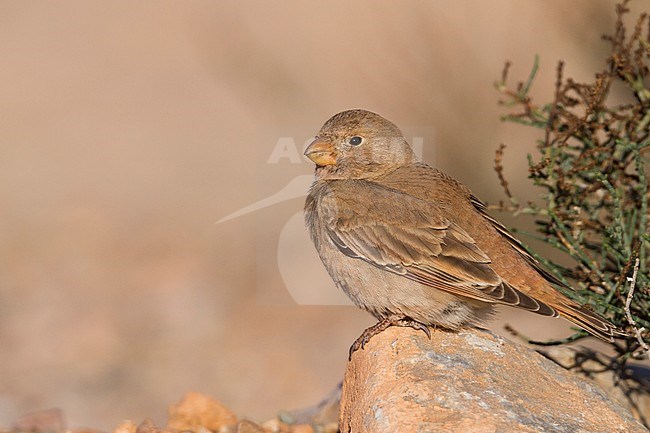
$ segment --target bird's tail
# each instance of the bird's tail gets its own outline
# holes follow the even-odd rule
[[[598,314],[578,304],[574,303],[563,302],[553,306],[563,317],[574,323],[596,337],[606,342],[613,343],[615,338],[626,338],[628,334],[615,326],[606,319]]]

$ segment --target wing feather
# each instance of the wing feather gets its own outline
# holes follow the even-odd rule
[[[327,220],[327,232],[334,245],[344,254],[350,257],[360,259],[380,268],[433,288],[488,303],[507,304],[546,315],[557,315],[554,309],[524,294],[504,281],[490,266],[491,260],[476,244],[470,235],[459,226],[441,217],[432,204],[408,195],[389,197],[378,200],[382,205],[381,215],[377,206],[368,206],[363,214],[336,213],[336,203],[323,207],[334,210]]]

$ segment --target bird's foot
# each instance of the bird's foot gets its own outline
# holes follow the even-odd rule
[[[423,331],[430,340],[431,338],[431,333],[430,329],[427,325],[405,316],[392,315],[383,319],[374,325],[366,329],[352,345],[349,351],[349,360],[351,360],[353,353],[360,349],[364,349],[366,344],[370,341],[371,338],[385,330],[391,326],[410,327],[414,329]]]

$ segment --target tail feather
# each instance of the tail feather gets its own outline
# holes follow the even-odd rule
[[[563,303],[552,307],[559,311],[560,315],[577,325],[596,337],[606,342],[613,343],[615,338],[623,338],[629,335],[615,326],[606,319],[598,314],[580,305],[572,303]]]

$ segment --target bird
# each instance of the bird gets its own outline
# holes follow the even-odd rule
[[[492,316],[497,305],[505,305],[552,317],[562,316],[596,337],[610,343],[626,334],[605,318],[565,296],[560,290],[569,288],[543,267],[501,223],[488,214],[486,206],[464,185],[450,176],[420,161],[397,126],[380,115],[363,109],[341,111],[327,120],[305,151],[305,156],[315,164],[314,179],[307,196],[304,209],[305,223],[320,259],[336,286],[344,291],[354,303],[374,316],[379,321],[364,331],[351,347],[349,356],[366,345],[372,337],[391,326],[405,326],[424,331],[430,337],[430,327],[455,331],[464,327],[480,326]]]

